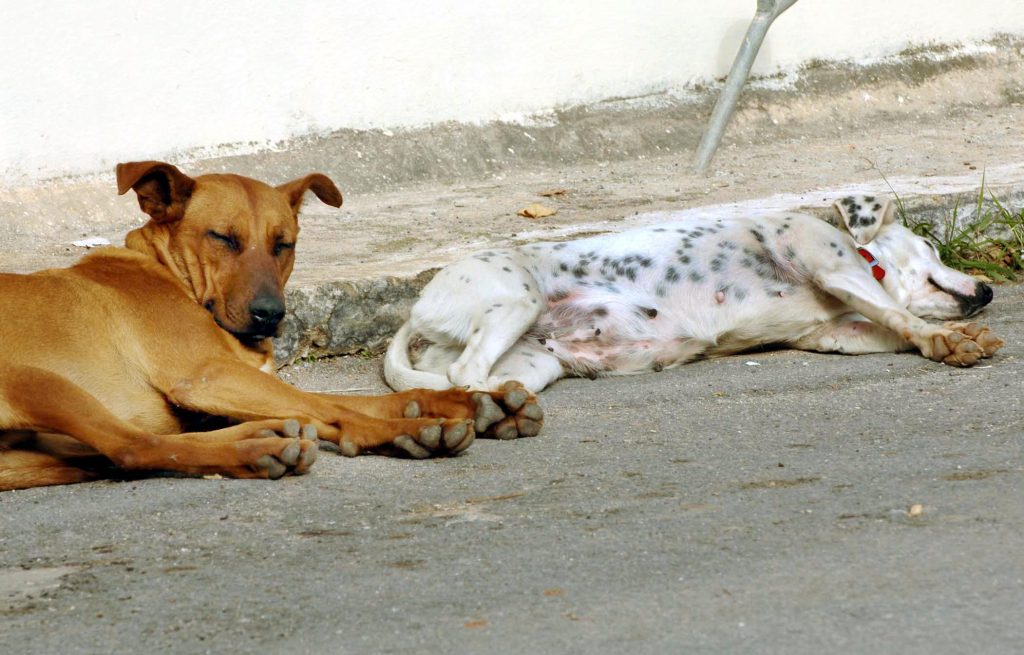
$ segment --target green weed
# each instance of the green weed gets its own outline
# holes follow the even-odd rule
[[[972,217],[968,220],[961,217],[959,200],[953,207],[952,214],[939,225],[910,216],[902,200],[890,185],[890,189],[896,198],[896,212],[902,223],[916,234],[927,238],[936,244],[942,261],[952,268],[973,274],[982,274],[994,281],[1009,282],[1017,280],[1024,269],[1024,207],[1015,212],[1003,205],[992,193],[988,193],[989,202],[985,203],[986,193],[983,175]]]

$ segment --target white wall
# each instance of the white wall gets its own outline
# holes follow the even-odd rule
[[[12,181],[108,169],[118,160],[161,156],[193,148],[235,144],[255,148],[290,136],[342,128],[390,128],[444,121],[483,121],[521,117],[559,106],[675,89],[726,72],[755,6],[755,0],[289,0],[111,0],[24,2],[0,0],[0,180]],[[809,58],[870,58],[898,52],[909,43],[974,41],[1001,32],[1024,34],[1024,0],[801,0],[773,26],[754,72],[792,67]]]

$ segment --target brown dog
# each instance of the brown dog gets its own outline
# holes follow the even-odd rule
[[[149,222],[126,237],[126,247],[97,250],[70,268],[43,271],[28,275],[0,274],[0,462],[0,490],[76,482],[97,476],[93,461],[130,470],[168,470],[182,473],[274,478],[306,471],[316,458],[318,437],[334,442],[346,456],[382,446],[394,446],[417,458],[437,453],[457,453],[468,447],[478,432],[502,438],[537,434],[543,415],[532,397],[515,384],[495,393],[417,390],[377,397],[348,397],[302,392],[273,376],[271,341],[284,314],[283,287],[293,267],[300,204],[307,189],[330,206],[341,206],[343,196],[329,178],[315,173],[275,188],[238,175],[204,175],[192,179],[165,162],[138,162],[117,166],[118,193],[134,189]]]

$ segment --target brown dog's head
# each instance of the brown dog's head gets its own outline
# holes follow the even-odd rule
[[[342,195],[330,179],[318,172],[276,187],[242,176],[218,173],[190,178],[170,164],[149,161],[118,164],[117,169],[118,193],[135,189],[141,209],[152,219],[126,236],[126,247],[152,255],[184,283],[196,301],[209,311],[219,325],[249,346],[275,335],[285,312],[283,289],[294,265],[294,248],[299,229],[297,217],[305,191],[310,190],[324,203],[338,208],[342,203]]]

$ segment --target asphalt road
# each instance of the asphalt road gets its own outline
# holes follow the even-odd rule
[[[386,653],[661,653],[678,652],[1013,653],[1024,649],[1024,406],[1024,287],[1003,288],[983,318],[1008,341],[1001,355],[972,370],[954,370],[909,354],[852,357],[776,351],[692,364],[675,370],[632,378],[560,381],[541,397],[549,417],[542,436],[513,442],[476,442],[461,458],[418,461],[366,456],[351,460],[323,452],[311,475],[271,482],[161,478],[0,493],[0,652],[25,654],[145,652]],[[377,361],[341,359],[288,370],[288,378],[310,388],[378,388]]]

